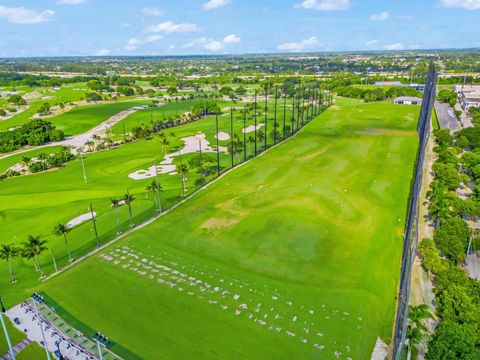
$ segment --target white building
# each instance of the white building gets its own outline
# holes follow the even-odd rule
[[[417,97],[403,96],[402,96],[394,99],[394,104],[409,105],[421,105],[422,101],[423,100]]]
[[[462,108],[467,111],[472,107],[480,107],[480,85],[456,85],[455,90],[458,95],[459,102]]]

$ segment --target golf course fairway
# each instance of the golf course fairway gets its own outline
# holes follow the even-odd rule
[[[294,137],[229,173],[153,223],[129,235],[41,285],[39,289],[58,304],[65,319],[83,331],[100,331],[115,343],[112,350],[125,358],[165,359],[311,359],[369,359],[377,337],[388,343],[391,339],[400,269],[402,241],[407,202],[417,147],[416,123],[419,107],[393,105],[389,102],[365,103],[356,100],[339,98],[331,108],[316,118]]]

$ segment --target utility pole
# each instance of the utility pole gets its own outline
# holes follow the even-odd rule
[[[217,163],[217,176],[220,176],[220,160],[219,147],[218,130],[218,113],[216,113],[216,145]]]
[[[96,225],[96,221],[95,214],[93,210],[92,204],[90,201],[90,205],[91,219],[95,236],[97,245],[97,249],[99,246],[99,239]]]
[[[246,136],[246,108],[244,105],[243,110],[243,136],[244,142],[243,140],[244,150],[244,162],[248,161],[247,160],[247,153]]]
[[[265,113],[264,117],[265,121],[265,128],[264,145],[264,150],[268,149],[267,148],[267,133],[268,115],[268,85],[265,85],[265,110],[264,108]]]
[[[277,102],[278,90],[278,86],[276,86],[275,89],[274,109],[274,146],[276,143],[277,125]]]
[[[86,171],[84,163],[83,154],[81,150],[80,151],[80,155],[82,167],[84,180],[85,184],[87,184],[87,178]]]
[[[13,349],[9,334],[3,317],[6,312],[6,310],[3,304],[1,297],[0,298],[0,303],[1,309],[0,318],[5,336],[6,338],[10,354],[13,360],[15,360],[15,353]]]
[[[34,307],[36,316],[38,321],[38,325],[41,331],[41,333],[43,341],[43,346],[45,350],[46,354],[48,360],[50,360],[50,353],[48,349],[46,340],[43,328],[37,306],[37,301],[39,304],[44,302],[43,297],[35,293],[35,294],[32,295],[32,300]]]
[[[53,249],[51,249],[52,257],[55,270],[55,272],[58,272],[57,264],[56,262],[55,255]]]
[[[230,138],[231,162],[231,166],[233,169],[234,165],[234,148],[233,129],[233,108],[230,108]]]
[[[286,104],[287,96],[286,89],[284,86],[284,99],[283,106],[284,104],[283,115],[283,140],[285,140],[286,136]]]
[[[254,156],[257,156],[257,94],[255,90],[254,99]]]
[[[157,211],[161,213],[162,211],[161,200],[161,196],[160,191],[161,193],[161,188],[159,182],[158,175],[157,162],[155,159],[155,174],[157,190],[157,199],[158,203],[157,207]]]

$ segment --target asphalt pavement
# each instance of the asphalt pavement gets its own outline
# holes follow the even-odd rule
[[[456,131],[462,129],[462,125],[461,124],[454,113],[453,108],[448,104],[439,102],[435,102],[435,109],[440,126],[441,129],[448,129],[451,131]]]

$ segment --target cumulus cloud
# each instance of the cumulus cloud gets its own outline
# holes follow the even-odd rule
[[[142,9],[142,13],[146,15],[153,16],[161,16],[165,13],[160,8],[156,7],[145,7]]]
[[[239,43],[241,40],[242,39],[238,36],[234,34],[231,34],[224,37],[223,42],[224,44]]]
[[[127,43],[124,48],[125,50],[130,51],[136,50],[139,46],[145,44],[155,42],[163,38],[162,37],[161,35],[150,35],[142,39],[135,38],[131,38]]]
[[[219,41],[209,41],[204,44],[204,48],[211,51],[218,51],[223,49],[224,48],[224,44]]]
[[[110,54],[110,50],[108,49],[100,49],[102,50],[98,50],[95,54],[98,56],[105,56]]]
[[[202,5],[202,9],[205,11],[213,10],[223,6],[227,5],[232,1],[228,0],[209,0],[209,1],[205,3]]]
[[[322,11],[347,10],[351,4],[351,0],[305,0],[301,3],[294,6],[297,8],[306,9],[313,9]]]
[[[405,48],[403,44],[401,43],[392,43],[394,44],[389,44],[384,46],[383,49],[388,51],[389,49],[390,51],[397,50],[403,50]]]
[[[480,9],[480,0],[441,0],[441,4],[446,7],[453,8],[462,8],[468,10],[473,10]]]
[[[293,42],[280,44],[277,48],[278,50],[290,52],[299,52],[316,49],[317,48],[321,46],[321,44],[319,40],[314,36],[313,37],[297,42]]]
[[[11,23],[20,24],[36,24],[51,21],[55,16],[55,11],[51,10],[37,11],[23,7],[8,7],[0,5],[0,19],[3,19]]]
[[[194,23],[175,23],[171,21],[166,21],[155,25],[147,26],[145,30],[147,32],[152,32],[159,33],[157,32],[172,33],[179,33],[190,32],[199,31],[198,26]]]
[[[85,3],[88,1],[86,0],[58,0],[57,3],[57,4],[64,5],[75,5]]]
[[[389,14],[387,11],[383,11],[385,12],[375,13],[370,15],[370,20],[375,21],[385,21],[389,19]]]
[[[224,37],[221,41],[210,38],[202,37],[195,39],[190,42],[180,45],[180,49],[189,49],[198,46],[210,51],[219,51],[223,49],[230,44],[239,43],[241,40],[241,38],[235,34],[231,34]]]

